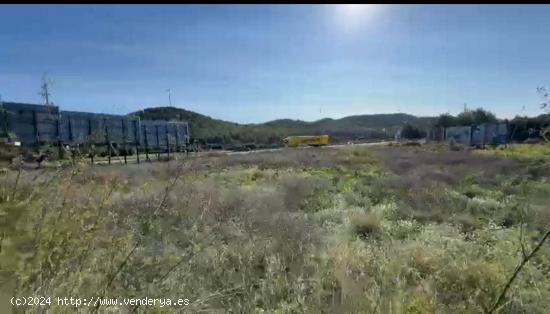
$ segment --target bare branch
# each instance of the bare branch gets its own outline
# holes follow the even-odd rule
[[[506,284],[499,296],[497,300],[493,306],[487,313],[494,313],[498,309],[500,304],[504,301],[507,292],[514,281],[520,272],[527,263],[538,251],[550,235],[550,231],[549,229],[539,241],[535,247],[531,252],[531,253],[525,256],[524,257],[521,262],[516,268],[514,272]]]

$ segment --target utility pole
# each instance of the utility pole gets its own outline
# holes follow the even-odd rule
[[[43,98],[45,102],[45,105],[48,106],[50,105],[49,98],[51,95],[48,89],[49,89],[49,85],[51,85],[47,78],[47,74],[44,74],[42,78],[42,81],[41,90],[39,93]]]
[[[169,101],[169,105],[172,106],[171,97],[171,90],[169,89],[167,89]]]

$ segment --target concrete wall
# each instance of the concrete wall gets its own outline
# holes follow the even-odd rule
[[[59,111],[59,107],[8,102],[3,102],[1,106],[5,111],[4,127],[14,133],[24,146],[30,146],[40,143],[56,143],[60,140],[63,144],[72,145],[81,144],[92,141],[98,144],[104,144],[108,140],[113,143],[130,145],[138,143],[144,147],[146,143],[150,148],[177,147],[185,147],[189,142],[188,123],[184,122],[141,120],[120,115],[97,114],[93,113],[69,111]]]

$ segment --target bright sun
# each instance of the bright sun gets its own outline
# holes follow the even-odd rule
[[[379,6],[371,4],[337,4],[337,16],[341,25],[344,29],[349,31],[353,29],[357,28],[363,25],[367,22],[371,20],[374,14],[379,8]]]
[[[351,16],[352,15],[359,15],[365,13],[363,12],[370,9],[374,5],[366,4],[341,4],[341,10],[347,14]]]

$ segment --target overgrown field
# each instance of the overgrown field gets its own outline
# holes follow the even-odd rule
[[[84,164],[60,169],[10,170],[0,173],[0,291],[6,296],[188,298],[191,304],[184,307],[87,307],[78,311],[160,313],[178,312],[231,313],[478,313],[494,311],[504,313],[547,313],[550,308],[550,242],[544,243],[521,270],[499,303],[499,297],[518,265],[533,249],[550,226],[550,168],[548,160],[504,157],[496,153],[478,154],[460,151],[432,150],[419,147],[291,149],[270,153],[207,157],[178,162],[120,166],[89,166]],[[76,308],[52,304],[48,313],[73,313]],[[45,312],[46,308],[16,307],[15,312]]]

